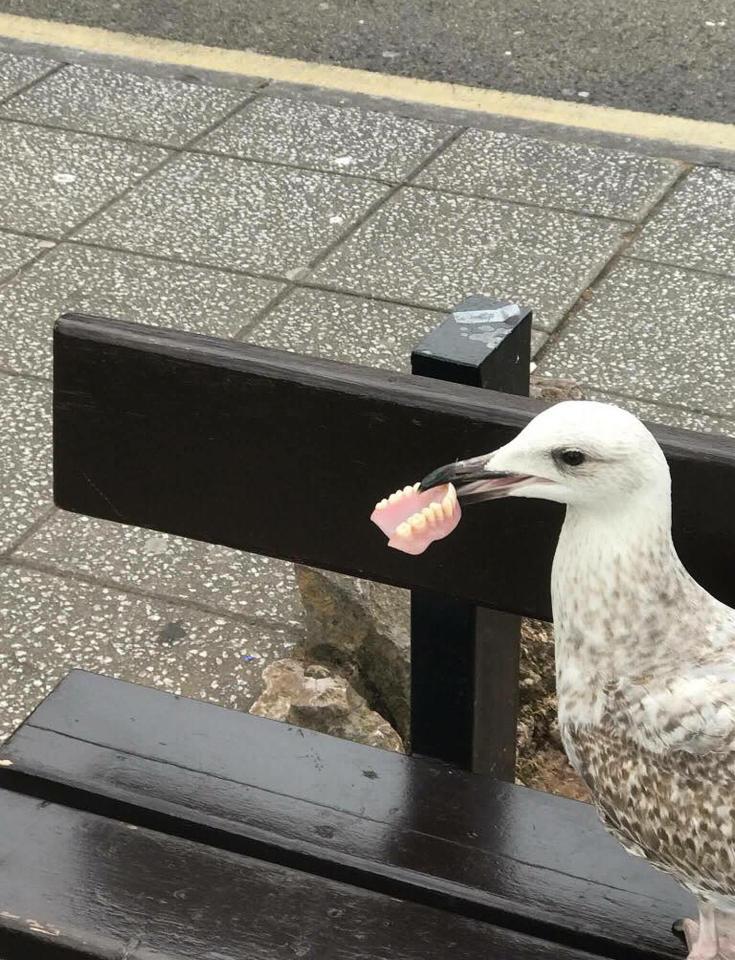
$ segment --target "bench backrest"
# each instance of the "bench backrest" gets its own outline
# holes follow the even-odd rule
[[[499,610],[550,620],[549,572],[562,512],[542,502],[499,502],[478,506],[452,537],[417,559],[393,552],[368,518],[376,500],[442,463],[491,450],[509,440],[541,408],[539,402],[459,385],[310,358],[220,339],[71,314],[59,320],[55,333],[54,426],[55,501],[65,509],[407,587],[436,592]],[[675,541],[686,566],[714,595],[735,606],[735,510],[735,443],[729,439],[655,427],[672,470]]]

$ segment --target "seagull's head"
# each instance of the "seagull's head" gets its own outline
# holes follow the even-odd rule
[[[633,415],[617,406],[590,401],[566,401],[550,407],[537,416],[509,443],[493,452],[442,467],[425,477],[420,486],[420,490],[428,490],[441,484],[452,483],[461,502],[470,503],[504,497],[540,498],[582,508],[603,509],[630,499],[668,497],[670,486],[668,466],[660,447],[648,429]]]

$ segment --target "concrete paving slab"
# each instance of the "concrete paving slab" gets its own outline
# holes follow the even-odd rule
[[[613,404],[622,407],[646,422],[690,430],[702,433],[711,433],[735,437],[735,420],[727,420],[681,408],[657,404],[642,400],[618,396],[589,388],[585,393],[587,399]]]
[[[0,507],[0,553],[6,550],[44,514],[51,506],[51,391],[49,386],[37,382],[0,374]]]
[[[0,742],[11,732],[70,669],[81,668],[243,710],[248,708],[259,693],[262,668],[270,661],[288,655],[296,636],[289,631],[233,620],[200,611],[15,566],[0,567],[0,675],[3,679],[0,691]]]
[[[320,251],[344,233],[350,223],[360,218],[388,188],[384,185],[317,172],[297,170],[208,155],[183,155],[102,214],[81,231],[79,237],[136,251],[184,258],[205,264],[285,274],[306,267]]]
[[[11,96],[19,90],[36,79],[43,76],[58,65],[55,61],[0,53],[0,100]]]
[[[21,373],[51,376],[51,339],[53,324],[60,314],[70,310],[224,337],[233,337],[280,291],[282,284],[204,268],[200,268],[89,247],[61,244],[8,284],[0,297],[0,365]]]
[[[410,351],[422,337],[443,320],[441,313],[355,297],[308,289],[297,289],[289,296],[257,326],[246,333],[245,338],[248,342],[304,354],[385,369],[410,371]]]
[[[87,135],[45,129],[8,121],[0,121],[0,225],[27,232],[59,237],[136,181],[167,155],[163,150],[107,140]]]
[[[420,174],[416,182],[450,190],[458,190],[499,199],[564,208],[585,213],[635,220],[640,220],[681,172],[682,166],[675,161],[647,157],[621,151],[599,149],[578,143],[562,143],[488,130],[468,130]]]
[[[689,268],[720,272],[735,277],[735,172],[709,168],[695,168],[665,202],[657,213],[645,227],[629,252],[635,257],[674,264]]]
[[[31,260],[45,249],[45,242],[31,237],[27,237],[0,231],[0,283],[14,274],[21,266]]]
[[[622,261],[597,288],[595,296],[573,319],[556,343],[548,345],[538,371],[554,376],[569,376],[600,390],[637,397],[644,400],[690,408],[716,416],[735,417],[735,397],[732,386],[735,375],[735,355],[732,348],[733,322],[735,315],[735,282],[637,261]]]
[[[277,621],[297,627],[303,614],[291,564],[222,547],[59,511],[49,520],[13,555],[65,573],[80,573],[124,589],[131,587],[174,600],[178,599],[205,605],[223,613]]]
[[[85,132],[152,141],[176,147],[182,146],[247,99],[248,91],[226,89],[143,76],[87,66],[69,65],[3,105],[0,112],[4,116],[45,125],[65,127]],[[250,86],[255,89],[259,81],[253,80]]]
[[[551,331],[615,251],[626,225],[567,213],[517,206],[486,199],[433,193],[423,189],[403,188],[315,270],[314,278],[353,292],[397,299],[447,310],[470,294],[479,292],[533,306],[536,327]]]
[[[218,151],[256,160],[276,161],[344,173],[369,175],[393,181],[405,179],[419,164],[453,132],[454,127],[350,107],[339,107],[307,100],[264,97],[249,105],[202,141],[197,148]]]

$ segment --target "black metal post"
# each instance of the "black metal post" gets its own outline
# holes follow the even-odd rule
[[[412,679],[411,684],[411,742],[413,753],[444,759],[467,769],[514,781],[519,680],[520,617],[414,589],[411,604]],[[512,303],[497,301],[482,295],[473,295],[458,305],[449,317],[419,343],[412,353],[413,374],[526,396],[529,392],[531,311]]]

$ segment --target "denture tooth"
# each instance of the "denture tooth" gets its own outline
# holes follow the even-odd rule
[[[435,524],[435,516],[429,505],[421,511],[423,517],[425,517],[426,521],[431,524]]]
[[[403,537],[409,537],[411,534],[411,525],[405,521],[399,525],[395,531],[398,536]]]
[[[379,502],[376,507],[376,509],[381,509],[379,510],[385,509],[388,505],[388,500],[389,499],[385,498]]]
[[[427,520],[423,515],[423,513],[416,513],[408,521],[413,530],[420,532],[424,530],[427,524]]]
[[[395,503],[399,498],[402,492],[398,491],[391,494],[388,499],[389,503]]]
[[[410,495],[413,491],[413,487],[409,485],[408,485],[403,489],[402,493],[405,495]]]
[[[416,482],[413,486],[412,489],[414,492],[418,492],[420,486],[420,482]]]
[[[435,516],[436,520],[443,520],[443,511],[441,505],[438,503],[431,503],[431,509]]]

